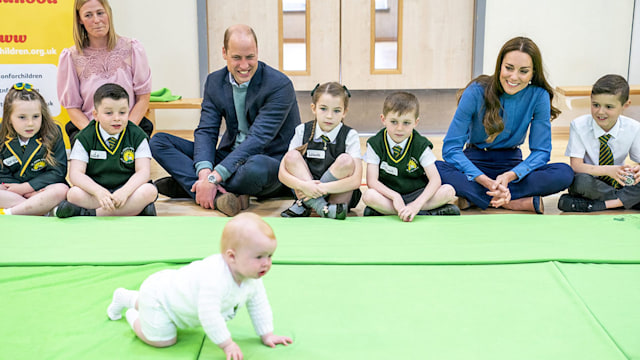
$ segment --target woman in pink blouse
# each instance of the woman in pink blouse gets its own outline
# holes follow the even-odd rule
[[[75,0],[74,32],[73,33],[75,45],[62,51],[59,60],[57,79],[57,90],[61,105],[66,108],[71,121],[65,127],[67,134],[72,142],[76,134],[90,122],[94,105],[93,96],[96,89],[106,83],[115,83],[125,88],[129,95],[130,111],[129,120],[137,124],[150,136],[154,126],[145,116],[149,103],[151,88],[151,74],[146,54],[141,44],[136,40],[117,35],[114,29],[111,8],[107,0]]]

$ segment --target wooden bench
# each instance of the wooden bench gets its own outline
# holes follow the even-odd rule
[[[557,86],[556,91],[557,93],[566,97],[575,96],[591,96],[591,90],[592,86]],[[640,85],[630,85],[630,95],[640,95]]]
[[[584,98],[590,96],[591,92],[592,86],[557,86],[555,90],[558,95],[559,95],[559,99],[563,99],[568,109],[573,109],[573,99],[578,103],[582,103],[583,107]],[[640,85],[630,85],[630,95],[640,95]]]
[[[155,110],[164,109],[201,109],[202,98],[187,98],[174,101],[164,102],[150,102],[148,110],[146,116],[153,124],[155,129]]]

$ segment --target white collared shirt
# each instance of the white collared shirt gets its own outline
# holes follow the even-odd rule
[[[633,162],[640,162],[640,123],[634,119],[621,115],[614,126],[607,133],[596,123],[591,114],[586,114],[575,119],[571,122],[569,139],[566,150],[565,156],[578,158],[582,158],[586,164],[599,165],[599,150],[600,146],[599,137],[605,134],[611,134],[608,144],[611,149],[614,160],[614,165],[623,165],[628,154]]]
[[[435,163],[436,158],[431,149],[432,148],[427,147],[421,155],[419,159],[420,165],[424,168],[430,165]],[[365,162],[369,164],[380,165],[380,158],[369,144],[367,142],[367,148],[365,156]],[[395,146],[399,145],[402,149],[403,152],[406,146],[409,139],[409,136],[400,143],[396,143],[387,133],[386,136],[390,149],[391,149]]]
[[[355,129],[351,129],[347,135],[345,142],[345,152],[355,159],[360,159],[361,157],[359,135]],[[301,124],[296,127],[294,135],[289,146],[289,150],[292,150],[302,145],[306,139],[303,140],[305,124]],[[331,141],[334,141],[343,125],[343,123],[339,123],[334,129],[327,133],[321,130],[320,126],[316,122],[316,126],[314,134],[314,139],[318,139],[323,135],[328,136]]]

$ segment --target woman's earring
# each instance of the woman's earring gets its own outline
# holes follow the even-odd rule
[[[530,85],[532,83],[531,80],[527,83]]]

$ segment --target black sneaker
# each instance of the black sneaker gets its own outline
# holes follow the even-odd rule
[[[169,176],[154,181],[154,184],[158,190],[159,193],[168,197],[173,198],[191,198],[191,195],[185,191],[175,179]]]
[[[58,206],[53,209],[53,213],[56,217],[61,218],[66,218],[76,216],[95,216],[95,210],[91,209],[86,209],[71,203],[65,200],[63,200]]]
[[[344,203],[339,203],[341,204],[329,204],[328,207],[335,206],[335,215],[334,219],[341,220],[342,220],[346,219],[348,211],[348,204]],[[327,218],[333,218],[329,215],[329,211],[327,207],[326,206],[324,210],[321,215],[321,216]]]
[[[368,206],[366,206],[363,212],[363,216],[382,216],[385,215],[372,208]]]
[[[428,210],[422,210],[418,212],[418,215],[460,215],[460,210],[456,205],[450,204],[446,204],[442,206],[434,209]]]
[[[140,216],[157,216],[157,214],[155,206],[153,202],[149,204],[137,215]]]
[[[281,217],[289,218],[300,217],[309,217],[311,213],[311,209],[305,205],[301,200],[295,200],[293,204],[287,209],[280,213]]]
[[[590,212],[604,210],[604,202],[587,199],[585,198],[572,196],[568,194],[563,194],[559,199],[558,204],[558,208],[563,211],[568,212]]]

